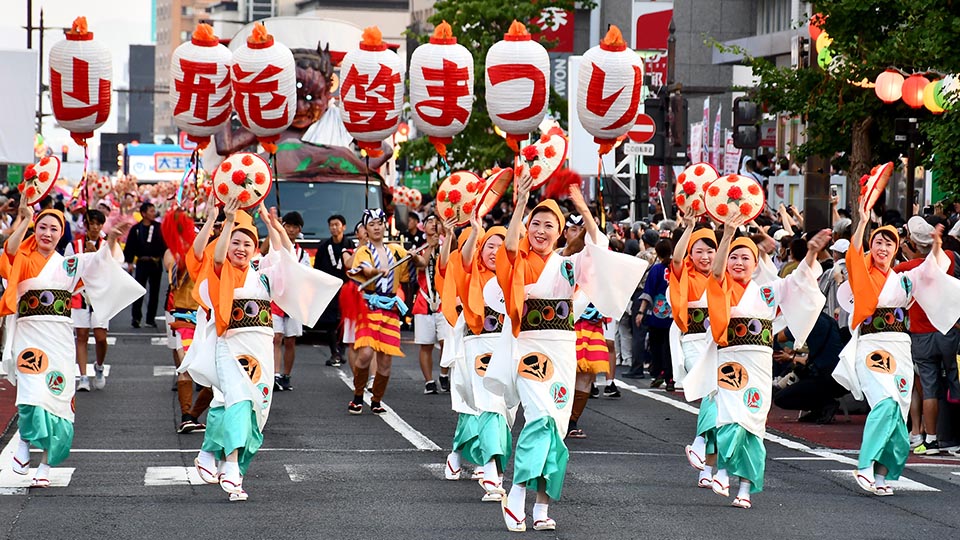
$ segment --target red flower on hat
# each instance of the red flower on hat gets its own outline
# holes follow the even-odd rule
[[[694,172],[695,176],[700,176],[704,173],[705,169],[703,165],[699,165],[695,167]]]
[[[229,192],[229,188],[225,183],[221,183],[220,185],[219,183],[217,190],[220,195],[226,196]]]
[[[540,175],[542,171],[542,167],[539,165],[535,165],[531,167],[530,172],[531,176],[535,179],[537,179]]]
[[[45,166],[49,163],[51,158],[49,157],[45,157],[41,159],[40,164],[41,166]]]
[[[34,165],[28,165],[24,171],[24,179],[29,180],[37,176],[36,170]]]
[[[697,199],[696,199],[692,201],[691,206],[694,211],[699,211],[701,205],[701,201]]]
[[[453,209],[448,207],[444,211],[444,217],[448,219],[454,217],[454,213]]]
[[[231,179],[233,183],[240,186],[244,185],[247,179],[246,173],[241,170],[237,170],[232,174]]]
[[[255,175],[255,183],[259,185],[265,184],[266,180],[266,175],[262,172],[257,172]]]
[[[722,203],[717,206],[716,211],[717,215],[722,217],[727,215],[729,212],[728,206],[726,204]]]
[[[528,145],[522,149],[522,154],[525,160],[530,161],[534,161],[538,156],[537,148],[533,145]]]
[[[464,212],[468,214],[472,213],[475,207],[475,201],[471,200],[464,204],[462,208]]]
[[[727,181],[733,183],[737,181],[738,179],[737,175],[733,174],[727,176]]]
[[[685,172],[681,172],[677,177],[677,181],[679,184],[683,184],[686,180],[686,174]]]
[[[742,215],[746,216],[750,216],[753,212],[753,208],[751,204],[749,203],[742,203],[739,208],[740,211]]]
[[[738,186],[733,186],[728,189],[727,193],[728,197],[732,199],[739,200],[742,196],[742,189]]]
[[[36,188],[33,186],[28,186],[25,191],[24,193],[27,198],[33,198],[36,193]]]
[[[447,195],[446,191],[442,190],[439,190],[437,194],[437,199],[439,202],[443,202],[447,200]]]
[[[680,194],[676,196],[675,200],[677,205],[681,207],[684,206],[686,200],[684,194]]]
[[[238,196],[238,200],[242,203],[246,202],[250,199],[251,195],[248,191],[242,191]]]
[[[451,186],[452,185],[457,185],[461,179],[459,175],[460,174],[454,174],[449,178]]]
[[[751,195],[756,196],[760,194],[760,188],[757,184],[751,183],[748,188],[748,191]]]
[[[240,160],[243,165],[248,167],[253,165],[254,161],[252,157],[250,155],[246,155]]]
[[[865,185],[868,180],[869,180],[870,177],[871,176],[866,174],[862,176],[860,180],[860,184],[861,186]]]
[[[683,183],[682,188],[683,186],[683,191],[688,195],[693,195],[696,191],[696,185],[694,182],[690,181],[691,182],[687,182]]]
[[[468,193],[473,193],[476,191],[477,187],[477,183],[471,181],[466,184],[465,188]]]
[[[220,167],[221,171],[226,173],[230,171],[232,167],[232,164],[228,161],[224,161],[221,165]]]
[[[39,175],[39,179],[40,181],[45,183],[49,180],[50,174],[48,171],[42,171]]]
[[[452,191],[448,194],[447,198],[451,204],[456,204],[460,202],[462,198],[462,194],[458,191]]]
[[[544,152],[544,156],[549,159],[550,159],[556,156],[556,151],[553,146],[549,146],[545,148]]]
[[[708,188],[708,192],[707,192],[709,196],[714,197],[718,195],[720,191],[718,186],[714,186],[712,185]]]

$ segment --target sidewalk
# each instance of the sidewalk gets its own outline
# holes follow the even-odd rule
[[[8,381],[4,378],[0,378],[0,438],[4,435],[17,413],[17,409],[15,404],[16,400],[16,388]]]

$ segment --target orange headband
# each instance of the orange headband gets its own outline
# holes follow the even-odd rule
[[[742,247],[750,250],[754,256],[756,262],[759,260],[759,252],[757,247],[755,243],[748,237],[737,237],[731,244],[730,248],[729,253],[731,253],[735,250]]]
[[[695,243],[701,240],[711,240],[716,246],[716,234],[711,228],[702,228],[693,232],[690,238],[687,248],[688,256],[691,252]]]

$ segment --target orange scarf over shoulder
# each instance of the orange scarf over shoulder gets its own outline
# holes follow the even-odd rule
[[[36,238],[32,236],[22,241],[17,254],[12,256],[5,251],[0,258],[0,276],[7,280],[7,286],[0,301],[0,316],[6,316],[17,312],[18,291],[18,284],[22,281],[37,277],[49,259],[38,252]]]
[[[525,297],[525,286],[536,282],[542,273],[547,259],[532,251],[527,238],[522,238],[516,254],[512,257],[503,245],[498,252],[496,263],[496,277],[503,292],[507,313],[511,320],[514,337],[519,336],[521,319]]]
[[[875,266],[871,254],[864,254],[862,246],[858,243],[852,243],[846,254],[846,264],[852,292],[855,300],[852,318],[852,328],[857,328],[864,320],[875,312],[879,301],[879,296],[886,282],[889,272],[884,272]],[[882,230],[890,231],[899,241],[899,236],[895,228],[891,226],[883,226],[873,231],[870,237],[871,242],[876,235]]]
[[[731,308],[739,304],[748,284],[742,284],[734,280],[729,273],[725,273],[723,284],[718,282],[715,276],[711,275],[707,286],[708,308],[711,331],[715,342],[721,346],[727,346],[727,331],[731,317]],[[754,256],[755,261],[759,261],[759,252],[755,243],[747,237],[739,237],[732,242],[728,253],[742,247],[750,250]]]
[[[232,314],[234,295],[234,290],[244,285],[249,267],[237,268],[228,261],[223,262],[218,276],[216,271],[207,272],[208,288],[215,312],[217,335],[222,336],[227,329]]]

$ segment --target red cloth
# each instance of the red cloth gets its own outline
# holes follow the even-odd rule
[[[915,301],[908,310],[909,318],[909,329],[911,333],[930,333],[938,331],[930,322],[928,317],[921,306]],[[898,273],[907,271],[918,267],[926,258],[916,258],[896,265],[893,270]],[[950,258],[950,266],[947,271],[948,274],[953,275],[955,262],[954,261],[955,252],[945,251],[946,255]]]

